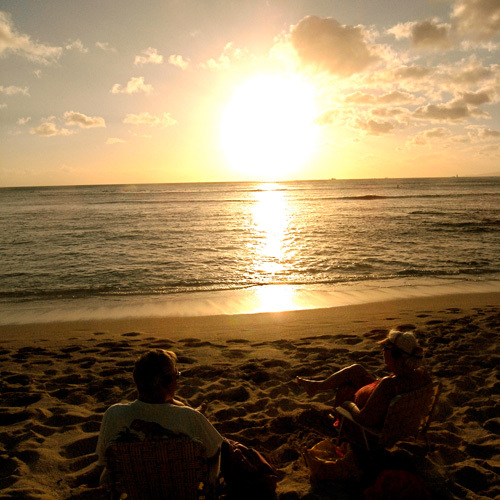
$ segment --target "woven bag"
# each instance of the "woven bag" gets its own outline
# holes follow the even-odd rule
[[[350,445],[345,443],[342,447],[337,446],[331,440],[327,439],[321,441],[311,448],[302,450],[302,454],[310,472],[310,477],[311,481],[347,482],[360,480],[361,475],[361,470],[357,464],[355,455]]]

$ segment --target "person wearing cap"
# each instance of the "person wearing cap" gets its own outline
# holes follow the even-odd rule
[[[382,378],[378,379],[371,374],[360,364],[354,364],[338,371],[323,380],[317,381],[297,377],[297,382],[311,396],[321,391],[336,391],[335,406],[342,406],[349,411],[358,422],[364,425],[376,427],[382,423],[387,411],[390,402],[396,395],[419,388],[431,382],[430,375],[422,365],[423,359],[423,349],[419,346],[413,333],[409,331],[403,332],[395,329],[390,331],[387,338],[379,342],[383,349],[385,363],[391,374]]]

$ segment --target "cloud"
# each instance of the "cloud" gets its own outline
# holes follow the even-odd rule
[[[136,56],[134,62],[135,65],[154,64],[163,64],[163,56],[158,54],[155,48],[150,47],[142,51],[142,55]]]
[[[29,96],[29,88],[27,87],[23,87],[11,86],[5,87],[1,85],[0,86],[0,94],[2,94],[10,96],[20,94],[24,95]]]
[[[12,53],[25,58],[31,61],[43,64],[48,64],[56,62],[60,58],[63,49],[60,47],[54,47],[38,43],[34,41],[27,35],[17,33],[12,23],[10,15],[6,12],[0,11],[0,55],[5,55]]]
[[[82,53],[88,53],[88,48],[84,47],[82,42],[78,39],[77,39],[67,43],[65,47],[66,50],[76,50]]]
[[[401,23],[388,30],[388,34],[392,34],[398,39],[410,38],[412,47],[418,49],[446,49],[452,46],[449,36],[450,25],[444,23],[440,24],[434,20],[426,20],[418,22]]]
[[[73,134],[74,132],[70,130],[63,128],[59,128],[52,122],[48,122],[43,123],[35,128],[30,129],[30,134],[46,137],[58,136],[60,135],[65,136]]]
[[[339,115],[340,114],[338,109],[332,108],[324,111],[319,115],[315,118],[314,123],[315,123],[321,126],[329,125],[335,122],[335,121]]]
[[[412,145],[423,146],[434,140],[436,140],[451,137],[451,132],[447,129],[443,127],[439,127],[426,130],[416,135],[410,139],[407,143],[407,145]]]
[[[479,62],[472,58],[470,61],[460,61],[457,65],[456,69],[454,70],[451,78],[454,83],[468,85],[466,86],[477,85],[489,81],[493,81],[500,77],[500,66],[494,65],[485,67]]]
[[[97,48],[106,52],[111,52],[116,53],[117,51],[115,47],[110,46],[108,42],[96,42],[95,44]]]
[[[27,117],[23,118],[19,118],[17,121],[17,124],[20,125],[24,125],[31,121],[31,117]]]
[[[487,139],[500,139],[500,132],[499,130],[495,130],[484,127],[483,127],[478,130],[478,133],[479,137]]]
[[[462,35],[469,36],[473,39],[479,41],[487,41],[492,39],[500,34],[500,2],[497,0],[456,0],[451,17],[453,29]]]
[[[72,125],[77,126],[81,128],[88,128],[105,127],[105,120],[101,117],[90,117],[78,112],[73,111],[69,111],[64,113],[64,120],[67,125]]]
[[[370,105],[387,105],[404,103],[415,104],[421,102],[421,98],[418,98],[409,93],[398,91],[394,91],[378,96],[357,91],[357,92],[345,96],[344,101],[347,103]]]
[[[378,121],[371,119],[363,123],[363,121],[358,119],[357,124],[358,128],[362,129],[367,133],[373,135],[383,135],[392,132],[395,127],[391,122],[387,121]]]
[[[414,66],[403,66],[397,69],[394,74],[395,78],[400,79],[408,79],[417,80],[425,78],[434,71],[427,67],[412,65]]]
[[[430,104],[416,109],[413,115],[416,118],[434,121],[457,122],[463,121],[469,118],[476,117],[489,117],[488,114],[476,108],[469,106],[461,99],[444,104]]]
[[[163,113],[163,115],[158,116],[152,115],[147,112],[136,114],[128,114],[123,121],[123,123],[135,125],[147,125],[153,127],[160,127],[164,128],[175,125],[178,122],[173,118],[171,117],[170,113]]]
[[[342,25],[333,18],[321,18],[314,16],[308,16],[292,27],[290,35],[292,44],[304,66],[312,66],[322,71],[326,71],[332,74],[347,77],[363,71],[379,59],[365,40],[365,32],[361,26],[348,26]]]
[[[409,111],[405,108],[397,107],[392,107],[390,108],[377,108],[372,110],[371,113],[372,115],[383,118],[397,118],[400,123],[403,121],[408,122]]]
[[[418,48],[448,48],[452,46],[448,35],[449,29],[449,25],[445,24],[438,24],[433,21],[426,20],[421,22],[415,23],[412,27],[411,33],[412,37],[411,40],[413,45]]]
[[[109,138],[106,140],[106,144],[108,145],[112,145],[124,143],[126,142],[125,140],[118,138]]]
[[[228,42],[224,47],[221,55],[216,59],[212,58],[205,62],[200,64],[201,68],[212,70],[217,70],[226,69],[232,66],[233,61],[240,60],[246,55],[247,51],[235,47],[233,42]]]
[[[168,63],[179,68],[183,70],[186,70],[189,66],[190,62],[189,59],[184,59],[183,56],[179,55],[170,55],[168,59]]]
[[[467,92],[463,93],[459,101],[466,104],[470,104],[474,106],[478,106],[484,104],[492,102],[492,98],[489,92],[485,91],[479,91],[477,92]]]
[[[110,92],[114,94],[134,94],[142,92],[148,94],[152,92],[153,88],[151,84],[145,84],[144,77],[132,77],[127,84],[126,87],[123,87],[119,84],[114,84]]]

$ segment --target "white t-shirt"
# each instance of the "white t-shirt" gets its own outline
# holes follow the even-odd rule
[[[116,404],[107,409],[103,417],[96,452],[99,458],[99,464],[105,465],[105,451],[109,444],[115,440],[121,432],[128,428],[135,419],[158,423],[165,428],[174,432],[183,433],[202,442],[205,446],[208,458],[214,456],[220,448],[223,438],[203,414],[190,407],[166,403],[162,404],[151,404],[136,400],[130,403]]]

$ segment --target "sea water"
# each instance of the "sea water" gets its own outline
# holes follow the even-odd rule
[[[0,188],[0,323],[27,321],[162,314],[208,314],[320,307],[379,298],[395,290],[404,295],[443,293],[447,291],[500,291],[500,177],[463,178],[338,180],[267,183],[213,183],[10,188]]]

